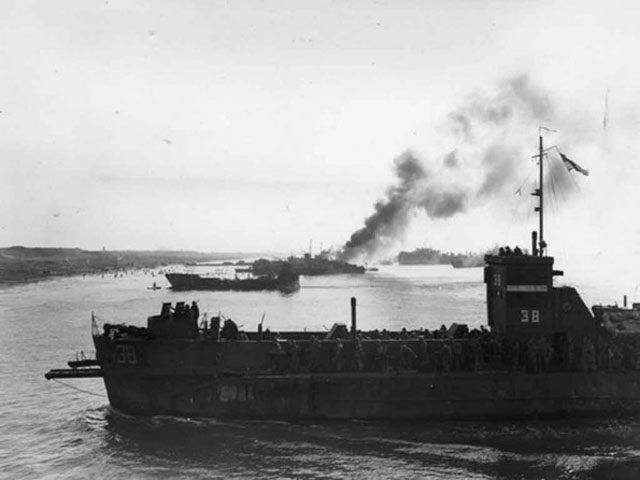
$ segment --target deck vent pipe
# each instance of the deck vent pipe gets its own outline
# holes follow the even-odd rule
[[[350,304],[351,302],[351,333],[353,338],[355,338],[356,334],[356,297],[351,297]]]

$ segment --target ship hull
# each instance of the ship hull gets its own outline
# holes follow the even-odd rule
[[[212,372],[134,372],[123,369],[119,371],[105,371],[104,380],[111,405],[119,411],[134,415],[163,415],[248,419],[312,420],[324,419],[429,420],[452,419],[474,419],[557,416],[561,415],[592,416],[640,412],[640,372],[586,373],[570,372],[537,374],[519,373],[452,373],[446,374],[409,372],[391,373],[350,373],[226,376]]]
[[[229,279],[214,277],[204,277],[193,274],[186,274],[170,273],[165,275],[171,286],[172,290],[177,291],[191,291],[196,290],[219,291],[253,291],[276,290],[287,292],[294,291],[300,288],[299,280],[297,276],[293,277],[291,280],[283,281],[276,277],[265,276],[261,277],[240,279]]]

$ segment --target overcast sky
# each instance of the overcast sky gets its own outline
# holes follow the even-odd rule
[[[544,137],[590,171],[588,178],[571,171],[566,194],[556,191],[547,236],[552,249],[570,251],[580,245],[591,255],[599,255],[613,242],[618,251],[639,253],[638,134],[640,127],[638,2],[478,1],[149,1],[111,0],[45,1],[5,0],[0,6],[0,244],[9,245],[79,247],[89,249],[192,249],[204,251],[269,251],[301,253],[313,238],[314,246],[342,246],[374,211],[374,205],[396,181],[393,161],[409,149],[438,181],[477,193],[488,148],[500,150],[502,137],[516,167],[492,197],[472,196],[461,213],[445,218],[431,218],[419,208],[393,240],[396,249],[429,246],[460,251],[480,249],[507,242],[526,244],[535,224],[529,192],[512,194],[532,171],[539,124],[559,130]],[[529,109],[508,125],[488,123],[475,130],[475,136],[462,138],[455,117],[461,111],[474,115],[477,99],[510,108],[511,94],[500,93],[516,81],[547,107]],[[460,158],[455,171],[442,170],[443,159],[454,151]]]

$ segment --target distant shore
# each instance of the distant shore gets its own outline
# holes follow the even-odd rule
[[[38,281],[61,276],[91,275],[130,270],[153,269],[174,264],[182,264],[204,262],[212,262],[243,258],[253,255],[245,253],[205,253],[189,251],[90,251],[74,248],[33,248],[18,246],[0,248],[0,285],[7,285]]]

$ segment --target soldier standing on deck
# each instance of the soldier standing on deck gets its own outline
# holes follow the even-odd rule
[[[453,370],[456,371],[461,369],[463,361],[463,354],[462,343],[459,341],[452,341],[452,346]]]
[[[471,367],[473,372],[476,372],[480,370],[482,366],[482,357],[483,357],[481,345],[476,335],[472,335],[469,340],[469,347],[471,359]]]
[[[311,372],[315,372],[319,371],[320,365],[321,342],[319,341],[317,337],[313,336],[311,341],[310,350],[310,355],[309,368]]]
[[[343,370],[344,347],[341,339],[338,339],[335,344],[333,348],[332,355],[332,361],[335,371],[340,372]]]
[[[576,363],[576,347],[573,339],[570,335],[566,341],[566,346],[565,367],[569,370],[574,370]]]
[[[452,358],[452,350],[449,344],[449,340],[443,344],[441,351],[442,371],[446,373],[450,372],[451,368]]]
[[[527,343],[527,349],[528,367],[531,372],[535,373],[539,373],[538,354],[538,347],[536,339],[532,336]]]
[[[357,371],[364,371],[364,353],[363,348],[361,342],[359,338],[357,338],[354,343],[353,358],[353,369]]]
[[[271,366],[273,371],[278,372],[282,370],[281,361],[282,353],[282,348],[277,337],[273,339],[272,347],[270,351],[271,361]]]
[[[552,345],[549,340],[543,337],[543,361],[544,371],[547,372],[551,371],[551,369],[553,362],[555,351]]]
[[[607,352],[608,350],[608,344],[607,340],[604,335],[599,335],[597,342],[596,354],[597,360],[597,367],[603,370],[607,368],[608,360]]]
[[[510,344],[511,356],[511,371],[515,371],[519,370],[520,366],[520,341],[514,341]]]
[[[419,349],[420,369],[424,371],[428,370],[429,366],[429,362],[428,343],[424,337],[419,340]]]
[[[385,373],[388,369],[387,346],[380,340],[378,340],[376,345],[375,358],[375,362],[377,369]]]
[[[595,367],[595,351],[592,343],[587,336],[584,336],[582,346],[582,368],[584,372],[594,371]]]
[[[402,366],[405,369],[413,369],[413,365],[417,357],[417,354],[410,347],[405,344],[403,344],[400,349]]]
[[[299,348],[295,339],[289,341],[290,366],[292,373],[298,373],[299,369],[300,361]]]

